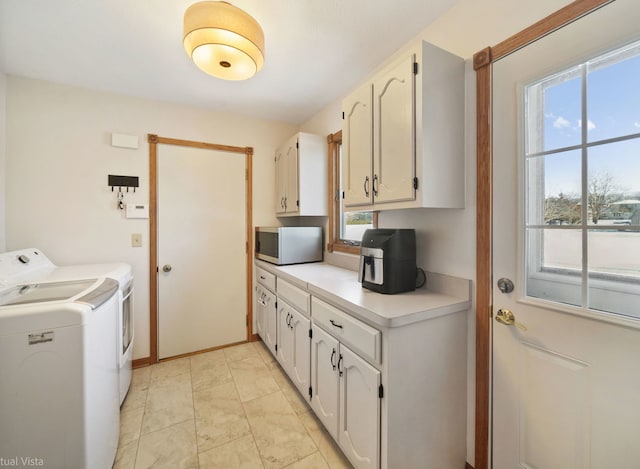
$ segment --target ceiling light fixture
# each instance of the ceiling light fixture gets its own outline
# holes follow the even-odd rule
[[[198,67],[205,72],[216,77],[228,80],[243,80],[252,77],[262,68],[264,61],[264,33],[256,20],[244,11],[224,1],[203,1],[192,5],[186,11],[184,17],[184,46],[187,53]]]

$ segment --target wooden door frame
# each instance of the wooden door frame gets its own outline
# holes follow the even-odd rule
[[[493,178],[492,123],[492,66],[496,61],[591,12],[616,0],[577,0],[507,39],[492,47],[488,47],[476,53],[473,58],[473,64],[476,75],[477,182],[476,295],[476,363],[475,430],[475,469],[487,469],[490,465],[489,457],[491,444],[490,437],[491,369],[490,365],[491,355],[492,283],[493,268],[492,263]]]
[[[252,216],[252,165],[253,147],[240,147],[186,140],[162,137],[154,134],[148,134],[149,152],[149,215],[150,237],[149,286],[150,302],[150,352],[149,363],[158,363],[158,251],[157,214],[158,210],[157,199],[157,174],[158,170],[157,161],[157,145],[162,144],[245,154],[246,220],[246,284],[247,318],[247,341],[251,341],[253,336],[252,329],[253,321],[252,296],[253,265],[250,254],[253,243]]]

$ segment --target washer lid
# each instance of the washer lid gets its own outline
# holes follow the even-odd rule
[[[87,279],[86,280],[23,285],[19,285],[8,289],[0,293],[0,306],[20,305],[59,301],[73,301],[73,298],[83,293],[95,284],[98,279]],[[85,301],[83,296],[82,302],[91,305],[93,309],[98,306],[93,304],[93,300]]]

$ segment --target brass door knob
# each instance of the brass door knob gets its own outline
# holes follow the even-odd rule
[[[510,326],[515,326],[523,331],[527,330],[526,326],[516,321],[515,316],[511,310],[504,308],[502,308],[497,311],[495,318],[496,321],[502,324]]]

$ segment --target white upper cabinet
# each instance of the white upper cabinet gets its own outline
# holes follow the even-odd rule
[[[327,143],[325,137],[306,133],[298,133],[288,140],[276,150],[275,160],[276,178],[275,211],[277,216],[327,216]]]
[[[464,208],[464,60],[427,43],[419,41],[366,83],[357,89],[343,101],[343,151],[342,168],[345,206],[382,210],[400,208],[425,207]]]
[[[372,121],[373,116],[372,107],[372,87],[371,83],[366,83],[344,100],[343,105],[344,113],[342,149],[342,184],[346,206],[370,205],[373,203],[372,180]]]

